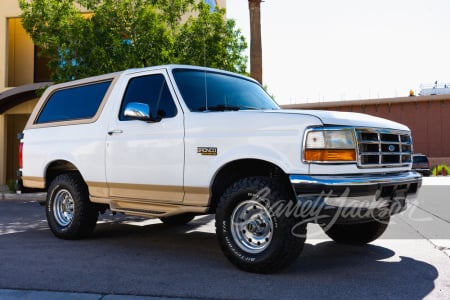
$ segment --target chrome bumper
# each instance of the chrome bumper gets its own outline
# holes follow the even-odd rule
[[[342,186],[364,186],[389,185],[418,184],[418,188],[421,185],[422,177],[419,173],[412,171],[407,171],[407,172],[387,174],[381,174],[349,175],[334,176],[322,175],[317,176],[301,175],[291,175],[289,176],[292,186],[315,185],[322,185],[331,187]]]
[[[402,211],[406,208],[406,197],[417,193],[422,183],[422,176],[418,173],[411,171],[397,173],[375,174],[330,176],[326,175],[315,176],[305,175],[289,175],[290,181],[296,196],[298,205],[312,209],[320,212],[322,219],[324,215],[335,215],[337,210],[348,209],[358,210],[358,214],[362,211],[369,211],[369,214],[359,214],[359,216],[363,215],[367,215],[371,218],[384,214],[392,215]],[[358,218],[351,218],[351,221],[358,221]]]

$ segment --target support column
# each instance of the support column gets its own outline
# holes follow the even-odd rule
[[[6,184],[6,158],[7,152],[6,154],[7,140],[6,142],[7,134],[6,118],[4,114],[0,114],[0,150],[1,148],[0,157],[0,186]]]

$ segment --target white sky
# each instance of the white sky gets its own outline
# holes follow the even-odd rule
[[[450,0],[380,0],[374,1],[352,0],[265,0],[261,5],[262,43],[263,47],[263,80],[279,104],[407,96],[412,88],[417,94],[420,90],[420,84],[430,84],[436,82],[450,82]],[[249,43],[250,42],[248,0],[227,0],[227,17],[235,19]]]

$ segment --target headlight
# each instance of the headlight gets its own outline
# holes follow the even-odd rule
[[[305,139],[304,152],[304,160],[307,162],[320,162],[324,163],[329,162],[352,162],[356,161],[355,136],[353,129],[314,129],[309,131],[308,131]]]

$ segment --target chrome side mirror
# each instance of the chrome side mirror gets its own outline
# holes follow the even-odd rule
[[[130,118],[134,120],[138,120],[149,121],[151,120],[150,113],[150,109],[148,104],[141,103],[137,102],[129,102],[125,108],[124,115],[125,117]]]

